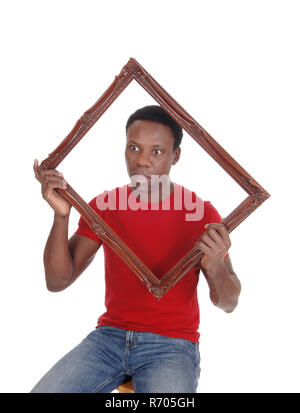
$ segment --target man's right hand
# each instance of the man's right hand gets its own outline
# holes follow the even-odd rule
[[[55,188],[59,188],[66,189],[68,183],[63,179],[63,174],[59,172],[54,169],[44,170],[38,170],[38,161],[36,158],[34,161],[33,167],[36,179],[41,183],[41,191],[43,197],[53,209],[56,215],[61,217],[65,217],[69,215],[72,205],[67,201],[59,195],[58,191],[55,190]]]

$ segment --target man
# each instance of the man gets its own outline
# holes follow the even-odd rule
[[[106,312],[99,317],[97,327],[77,346],[65,356],[41,379],[31,392],[110,392],[131,376],[133,380],[135,392],[146,393],[164,392],[196,393],[200,372],[199,335],[199,310],[197,296],[197,286],[201,267],[210,288],[210,298],[215,305],[229,313],[236,307],[241,288],[240,283],[233,270],[228,251],[231,245],[228,232],[220,222],[221,216],[208,200],[204,202],[194,193],[171,181],[169,174],[172,166],[178,162],[181,150],[182,128],[159,106],[153,105],[139,109],[129,117],[126,127],[126,143],[125,156],[127,168],[132,184],[101,194],[88,203],[126,243],[158,278],[165,274],[195,245],[205,253],[201,261],[183,277],[158,302],[125,263],[89,228],[84,219],[80,216],[78,229],[68,241],[68,223],[71,205],[56,192],[54,188],[66,188],[66,183],[62,174],[56,170],[38,171],[38,161],[34,161],[35,176],[42,183],[42,195],[54,210],[54,222],[44,250],[44,262],[47,288],[51,291],[61,291],[70,286],[92,261],[101,245],[104,249],[106,290],[105,297]],[[185,200],[190,194],[195,208],[200,205],[202,209],[197,219],[188,213]],[[120,200],[127,201],[127,208],[120,208]],[[155,178],[166,178],[159,183]],[[182,208],[175,207],[177,201]]]

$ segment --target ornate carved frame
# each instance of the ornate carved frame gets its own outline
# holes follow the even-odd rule
[[[131,58],[108,88],[95,104],[83,114],[71,131],[61,143],[41,164],[39,168],[46,169],[55,169],[116,99],[129,84],[134,79],[155,99],[157,103],[167,111],[182,127],[247,193],[248,197],[229,214],[222,223],[230,233],[270,196],[204,129],[195,121],[135,59]],[[198,248],[194,247],[166,274],[159,280],[120,238],[78,194],[68,183],[66,189],[56,189],[60,195],[67,199],[82,216],[90,227],[99,237],[103,241],[111,247],[116,253],[132,270],[146,286],[151,294],[159,301],[204,255]]]

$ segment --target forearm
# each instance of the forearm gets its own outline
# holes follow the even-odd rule
[[[225,265],[223,261],[217,263],[210,266],[205,270],[205,274],[210,290],[210,297],[213,303],[220,308],[227,312],[232,312],[237,305],[239,296],[241,289],[241,285],[235,273],[229,271]]]
[[[54,217],[54,222],[47,241],[44,252],[44,264],[47,288],[51,291],[59,291],[66,288],[72,276],[73,268],[73,262],[68,243],[68,232],[69,214],[65,217],[61,217],[55,214]]]

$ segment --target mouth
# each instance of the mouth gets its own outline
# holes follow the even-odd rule
[[[140,176],[148,179],[151,179],[151,175],[138,172],[134,172],[133,175],[139,176],[140,178]]]
[[[141,188],[146,186],[148,188],[151,183],[151,177],[148,175],[143,174],[139,173],[135,173],[130,176],[131,181],[133,185],[140,185],[141,187]]]

